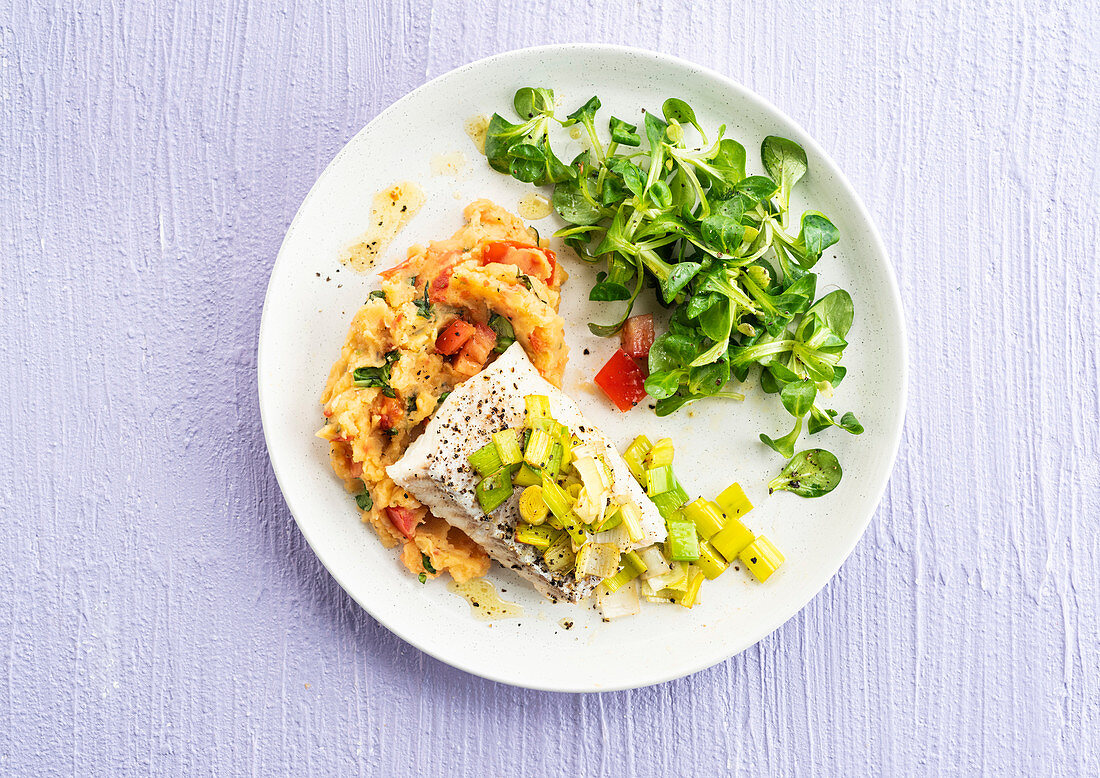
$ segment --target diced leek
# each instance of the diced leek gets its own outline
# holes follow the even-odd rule
[[[595,532],[600,532],[612,529],[622,524],[622,516],[620,506],[611,506],[605,514],[602,520],[592,527]]]
[[[526,411],[526,426],[532,429],[536,428],[538,421],[551,418],[549,400],[547,396],[543,395],[533,395],[526,395],[524,399]]]
[[[630,471],[641,484],[645,485],[645,458],[653,446],[645,435],[639,435],[630,445],[623,454],[623,458],[627,465]]]
[[[722,529],[724,517],[716,505],[702,497],[685,505],[682,510],[684,518],[693,522],[700,536],[704,539],[709,539]]]
[[[693,607],[696,603],[701,586],[705,578],[704,574],[701,570],[695,569],[691,572],[689,581],[685,589],[682,593],[674,594],[673,598],[676,602],[684,607],[689,608]]]
[[[604,580],[603,585],[610,592],[614,592],[627,583],[636,579],[639,575],[638,571],[628,564],[626,565],[614,575]]]
[[[552,542],[543,554],[544,563],[551,572],[566,573],[573,569],[575,562],[575,555],[573,551],[571,541],[568,535],[562,534]]]
[[[521,487],[527,487],[537,485],[541,485],[542,476],[540,472],[524,462],[516,473],[513,480],[515,485]]]
[[[602,585],[597,591],[597,603],[603,618],[609,619],[638,614],[640,610],[640,602],[636,583],[631,581],[613,591],[607,591]]]
[[[748,499],[739,483],[734,483],[717,496],[715,501],[721,510],[730,518],[739,518],[754,508]]]
[[[503,429],[495,433],[492,437],[497,449],[500,461],[504,465],[510,465],[518,463],[523,460],[523,455],[520,445],[519,435],[517,431],[513,429]]]
[[[566,486],[565,490],[572,500],[576,501],[583,489],[583,485],[579,483],[571,483]]]
[[[555,530],[546,526],[533,526],[526,524],[521,524],[516,527],[514,537],[517,542],[528,544],[540,549],[547,549],[551,544],[559,535],[559,531]]]
[[[662,438],[656,442],[646,456],[646,462],[647,468],[653,468],[663,466],[669,466],[673,463],[674,451],[673,441],[669,438]]]
[[[633,551],[627,551],[622,554],[622,560],[623,564],[634,569],[640,574],[646,572],[648,568],[645,562],[637,552]]]
[[[547,518],[545,524],[555,529],[559,530],[563,530],[564,526],[560,520],[551,513]]]
[[[541,485],[533,485],[525,488],[520,497],[519,506],[520,513],[523,520],[532,525],[540,525],[545,522],[549,510],[543,498]]]
[[[489,514],[506,501],[512,494],[514,490],[511,480],[511,472],[506,468],[501,468],[495,473],[482,479],[475,488],[475,494],[479,504],[485,514]]]
[[[486,477],[499,470],[502,464],[496,445],[491,440],[489,443],[471,454],[468,458],[469,463],[482,477]]]
[[[559,438],[559,444],[561,447],[561,454],[560,465],[562,470],[567,470],[571,467],[573,459],[573,449],[575,445],[575,439],[570,431],[567,429]]]
[[[647,580],[654,577],[664,575],[672,571],[673,567],[665,557],[658,546],[654,545],[646,548],[638,552],[638,556],[647,569],[642,573],[642,577]]]
[[[759,536],[739,553],[739,558],[760,582],[764,582],[774,573],[783,562],[785,558],[781,552],[764,536]]]
[[[693,561],[699,558],[699,546],[695,526],[692,522],[688,521],[667,521],[668,535],[667,539],[669,558],[675,561]]]
[[[648,602],[659,604],[673,604],[677,601],[674,596],[676,593],[668,589],[662,589],[653,593],[643,587],[643,595]]]
[[[700,540],[699,545],[699,556],[695,563],[700,568],[707,579],[715,579],[728,569],[728,564],[707,540]]]
[[[654,593],[666,588],[683,590],[687,584],[687,565],[678,561],[668,562],[669,572],[655,575],[643,576],[650,591]]]
[[[545,467],[550,459],[554,441],[548,433],[540,429],[534,429],[524,451],[523,458],[532,467],[541,468]]]
[[[673,474],[673,486],[670,492],[678,498],[680,505],[686,504],[689,500],[689,496],[684,488]]]
[[[737,558],[741,551],[754,541],[755,536],[738,518],[728,517],[725,525],[722,530],[711,538],[710,542],[713,546],[727,561],[731,562]]]
[[[674,476],[670,465],[666,465],[649,468],[645,471],[646,479],[646,486],[647,494],[651,497],[668,492],[673,488],[674,480]]]
[[[642,520],[641,509],[634,502],[629,502],[619,506],[619,512],[622,522],[626,529],[631,542],[636,543],[640,542],[644,535],[642,524]]]
[[[681,507],[683,503],[679,495],[672,491],[656,495],[650,498],[663,518],[669,520],[674,518],[673,514]]]
[[[592,491],[610,490],[611,483],[600,461],[591,456],[576,456],[573,466],[583,484]],[[579,447],[576,452],[583,451]]]
[[[589,542],[582,546],[576,556],[576,574],[594,576],[603,579],[616,574],[620,555],[618,547],[611,544]]]
[[[596,532],[591,536],[592,542],[612,544],[621,552],[627,551],[632,545],[625,528],[621,524],[612,529]]]
[[[557,519],[564,521],[565,517],[571,513],[572,507],[572,501],[567,493],[549,477],[544,474],[541,482],[542,492],[542,497],[547,506]]]
[[[563,468],[563,449],[560,443],[553,443],[549,460],[543,470],[552,477],[556,477]]]

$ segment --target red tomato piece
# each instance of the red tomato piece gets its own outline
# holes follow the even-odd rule
[[[545,282],[550,280],[554,273],[556,265],[556,255],[552,250],[522,244],[515,241],[495,241],[484,245],[482,259],[484,264],[495,263],[515,265],[522,274],[536,277]]]
[[[463,347],[460,355],[483,366],[487,361],[495,346],[497,337],[496,332],[484,324],[478,323],[474,325],[474,331]]]
[[[410,539],[414,537],[417,525],[420,523],[424,516],[424,509],[411,509],[400,506],[390,506],[385,509],[390,522],[397,530],[406,537]]]
[[[440,331],[435,344],[435,348],[438,353],[445,355],[451,355],[457,352],[475,333],[475,327],[462,319],[456,318]]]
[[[655,332],[652,314],[645,314],[628,318],[621,331],[622,350],[629,356],[635,359],[647,359],[649,351],[655,339]]]
[[[394,429],[402,416],[402,409],[400,404],[396,399],[381,394],[378,399],[377,408],[379,416],[379,424],[384,429]]]
[[[619,410],[624,412],[629,410],[646,396],[644,385],[644,373],[623,349],[617,349],[608,361],[595,376],[595,382],[613,402]]]

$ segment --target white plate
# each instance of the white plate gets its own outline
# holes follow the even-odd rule
[[[721,75],[666,55],[610,46],[571,45],[534,48],[494,56],[450,72],[411,92],[377,117],[342,149],[308,194],[286,236],[270,280],[260,332],[258,367],[260,407],[272,465],[291,511],[316,554],[344,589],[379,621],[407,641],[444,662],[499,682],[546,690],[589,691],[637,687],[677,678],[720,662],[761,640],[804,606],[833,576],[866,528],[885,487],[898,447],[905,405],[906,347],[898,289],[882,243],[856,193],[816,143],[768,102]],[[765,484],[784,463],[758,441],[758,433],[785,434],[791,422],[776,399],[750,386],[746,402],[708,400],[661,420],[643,407],[621,415],[600,396],[590,381],[617,343],[589,335],[585,322],[613,320],[618,305],[587,302],[593,272],[574,260],[562,303],[571,355],[564,388],[621,445],[640,432],[675,439],[677,471],[691,495],[712,496],[733,481],[741,482],[757,508],[745,519],[750,528],[771,538],[786,555],[786,565],[765,585],[734,569],[706,585],[695,609],[644,604],[641,616],[604,624],[588,606],[550,605],[513,574],[494,565],[490,579],[526,610],[523,619],[488,623],[473,620],[467,602],[447,591],[442,579],[422,586],[359,520],[354,504],[329,468],[327,445],[313,435],[322,422],[319,394],[355,311],[377,285],[377,276],[356,274],[338,264],[338,253],[364,231],[373,193],[399,180],[414,179],[424,187],[428,202],[393,244],[379,270],[402,260],[407,245],[447,237],[461,224],[461,209],[468,201],[485,196],[512,210],[531,188],[491,170],[464,132],[464,121],[475,114],[509,113],[514,90],[527,84],[553,87],[567,113],[596,93],[602,101],[601,126],[612,114],[640,124],[642,106],[659,111],[664,98],[675,95],[691,103],[705,128],[726,124],[728,133],[749,150],[750,172],[760,173],[759,144],[768,133],[794,138],[809,152],[810,173],[797,188],[792,208],[816,208],[826,213],[841,231],[842,241],[819,262],[819,294],[838,284],[852,292],[857,311],[844,361],[849,371],[835,398],[835,408],[854,411],[867,428],[859,438],[835,429],[799,441],[834,450],[846,471],[840,486],[825,498],[806,500],[784,492],[768,497]],[[430,174],[433,155],[462,150],[469,159],[469,173],[458,179]],[[534,224],[545,236],[561,225],[553,215]],[[558,155],[571,160],[575,144]]]

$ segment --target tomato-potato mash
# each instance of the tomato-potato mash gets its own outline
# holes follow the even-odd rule
[[[513,341],[518,341],[542,376],[560,388],[568,353],[558,309],[560,287],[567,275],[555,256],[519,218],[487,200],[477,200],[464,210],[466,224],[447,240],[411,247],[406,262],[382,273],[382,290],[373,294],[354,317],[339,358],[332,367],[322,397],[326,422],[317,435],[329,441],[332,467],[361,505],[363,520],[373,526],[386,547],[402,546],[401,559],[410,572],[431,576],[446,570],[459,582],[485,574],[490,566],[487,553],[460,531],[435,516],[389,478],[384,469],[399,459],[452,388],[480,371]]]

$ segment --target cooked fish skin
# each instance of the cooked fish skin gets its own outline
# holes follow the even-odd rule
[[[590,595],[601,579],[589,576],[564,575],[548,571],[537,548],[514,540],[514,530],[519,522],[519,491],[489,516],[483,514],[477,501],[475,486],[481,478],[468,463],[468,456],[486,444],[493,433],[506,427],[521,428],[525,418],[525,396],[533,393],[548,396],[553,418],[568,426],[582,442],[595,442],[602,447],[613,478],[613,497],[637,502],[642,511],[644,536],[637,548],[665,539],[664,521],[636,482],[618,452],[600,431],[587,422],[574,402],[540,376],[518,342],[508,348],[490,367],[459,385],[432,417],[423,433],[409,447],[400,460],[387,468],[388,475],[438,516],[465,532],[502,566],[508,567],[532,582],[548,599],[576,602]]]

